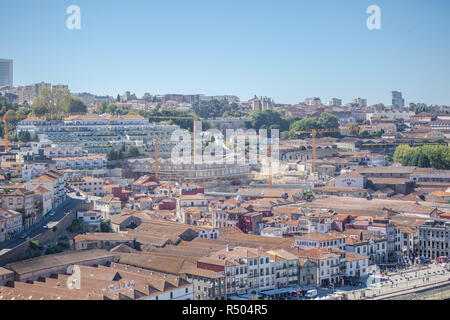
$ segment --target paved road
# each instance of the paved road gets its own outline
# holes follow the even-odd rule
[[[421,288],[429,288],[437,286],[445,285],[446,283],[450,284],[450,272],[442,267],[438,264],[432,264],[421,270],[419,270],[416,266],[406,271],[399,273],[389,273],[385,276],[391,280],[377,285],[376,286],[348,292],[349,299],[354,300],[360,300],[365,293],[366,299],[379,299],[390,298],[403,293],[407,294],[420,289]]]
[[[55,215],[51,217],[48,215],[42,220],[37,224],[36,224],[30,229],[26,231],[28,237],[32,238],[48,230],[44,227],[49,223],[53,224],[58,222],[64,217],[66,213],[72,210],[84,201],[79,198],[68,197],[65,202],[60,205],[55,211]],[[27,240],[25,239],[21,239],[17,238],[12,240],[0,243],[0,251],[4,249],[11,249],[21,244]]]
[[[422,290],[416,292],[390,298],[387,300],[441,300],[450,298],[450,283],[447,285],[445,285],[441,287],[434,287],[430,289]]]

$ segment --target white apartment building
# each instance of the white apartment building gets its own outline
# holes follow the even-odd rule
[[[176,208],[177,216],[180,222],[185,223],[184,219],[185,215],[183,214],[186,209],[195,207],[200,209],[203,210],[207,211],[208,209],[209,202],[211,199],[207,197],[203,194],[198,194],[196,195],[187,195],[181,196],[177,198]]]
[[[277,250],[273,252],[266,252],[260,249],[253,248],[237,247],[232,249],[228,248],[211,254],[198,260],[198,267],[204,269],[212,270],[216,272],[223,272],[226,278],[226,292],[228,296],[243,294],[256,294],[262,291],[274,289],[287,286],[290,282],[297,285],[298,273],[298,258],[283,250]]]
[[[53,208],[58,207],[66,198],[66,190],[65,186],[66,182],[66,175],[60,171],[55,170],[51,170],[25,183],[24,185],[27,190],[34,190],[38,187],[41,186],[48,190],[52,192]]]
[[[22,178],[25,182],[30,180],[42,174],[48,170],[48,164],[46,163],[38,163],[34,162],[32,163],[23,163],[22,168]]]
[[[64,158],[77,157],[81,157],[86,155],[86,151],[83,148],[79,147],[69,147],[53,146],[51,147],[47,147],[43,148],[43,153],[44,157],[52,159],[53,158]]]
[[[83,170],[106,169],[107,161],[107,155],[90,155],[88,156],[77,157],[63,158],[53,158],[54,161],[56,161],[56,168],[62,170],[62,169]]]
[[[97,210],[102,212],[103,214],[103,218],[108,219],[111,215],[115,215],[120,213],[122,208],[121,205],[121,201],[117,198],[111,195],[109,195],[94,201],[94,210]]]
[[[91,177],[70,177],[68,180],[69,185],[77,190],[96,196],[100,196],[100,197],[104,196],[104,180]]]
[[[347,252],[346,254],[345,271],[344,276],[350,278],[354,277],[355,278],[364,278],[368,277],[369,273],[369,257],[364,255],[357,254],[352,252]]]
[[[84,224],[88,232],[100,232],[101,224],[102,220],[103,222],[102,212],[98,211],[90,211],[84,212],[81,211],[77,212],[77,219],[83,219]]]

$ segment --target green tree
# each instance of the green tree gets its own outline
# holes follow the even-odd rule
[[[120,160],[124,158],[124,155],[122,151],[114,149],[110,151],[108,155],[108,160],[111,161]]]
[[[112,232],[111,223],[109,219],[102,221],[100,226],[102,234],[103,233],[108,233]]]
[[[323,112],[320,116],[318,120],[318,124],[320,129],[335,129],[339,128],[339,119],[335,116],[325,112]]]
[[[393,157],[393,161],[396,163],[403,163],[403,159],[409,155],[412,151],[412,148],[408,145],[402,144],[397,147]]]
[[[87,112],[87,108],[86,106],[81,99],[74,97],[70,95],[65,95],[58,101],[57,106],[58,104],[58,109],[63,111],[66,114],[86,114]]]
[[[132,146],[131,148],[130,146],[128,153],[129,151],[129,156],[132,157],[136,157],[140,156],[140,152],[138,148],[134,146]]]
[[[275,126],[282,132],[289,130],[290,123],[288,119],[284,118],[280,112],[270,109],[265,110],[253,113],[250,118],[251,125],[257,132],[261,129],[269,129],[270,127],[275,128]]]
[[[150,93],[146,92],[141,99],[146,101],[148,102],[152,102],[153,98]]]
[[[25,143],[31,141],[31,136],[29,131],[20,131],[18,135],[19,142],[20,141]]]

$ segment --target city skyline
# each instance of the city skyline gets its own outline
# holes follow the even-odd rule
[[[295,104],[308,97],[320,97],[325,101],[337,97],[348,102],[355,97],[366,97],[369,103],[391,105],[391,91],[397,90],[403,93],[407,103],[412,102],[443,105],[450,105],[450,92],[446,78],[450,63],[446,56],[449,46],[445,39],[450,28],[450,24],[444,17],[450,4],[444,1],[435,1],[433,5],[418,1],[375,1],[381,9],[382,30],[368,30],[366,26],[367,15],[366,10],[373,1],[350,1],[338,5],[331,1],[323,1],[319,4],[286,0],[280,4],[266,1],[239,3],[225,3],[197,1],[188,4],[174,1],[168,3],[135,1],[131,4],[78,1],[81,12],[81,30],[68,30],[66,26],[68,1],[55,2],[49,1],[32,2],[25,1],[5,3],[3,13],[20,11],[20,14],[1,14],[0,26],[4,31],[8,25],[14,32],[5,33],[0,49],[3,58],[13,59],[15,63],[15,85],[24,85],[44,81],[54,83],[68,83],[74,92],[92,92],[114,96],[125,91],[135,91],[140,97],[144,92],[189,94],[202,93],[208,95],[231,94],[246,99],[259,95],[271,96],[279,103]],[[28,38],[26,42],[17,43],[16,38]]]

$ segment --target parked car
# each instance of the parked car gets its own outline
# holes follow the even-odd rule
[[[18,237],[21,239],[25,239],[29,236],[28,235],[27,233],[23,233]]]
[[[306,293],[305,297],[311,299],[313,299],[317,297],[317,290],[313,289],[314,290],[310,290]]]
[[[420,257],[420,263],[423,264],[428,264],[430,263],[430,259],[427,257],[424,256]]]
[[[56,212],[52,211],[49,213],[50,214],[48,215],[53,217],[55,214],[55,213]]]
[[[441,256],[436,259],[437,263],[443,264],[441,263],[447,263],[448,261],[448,257],[446,256]]]

